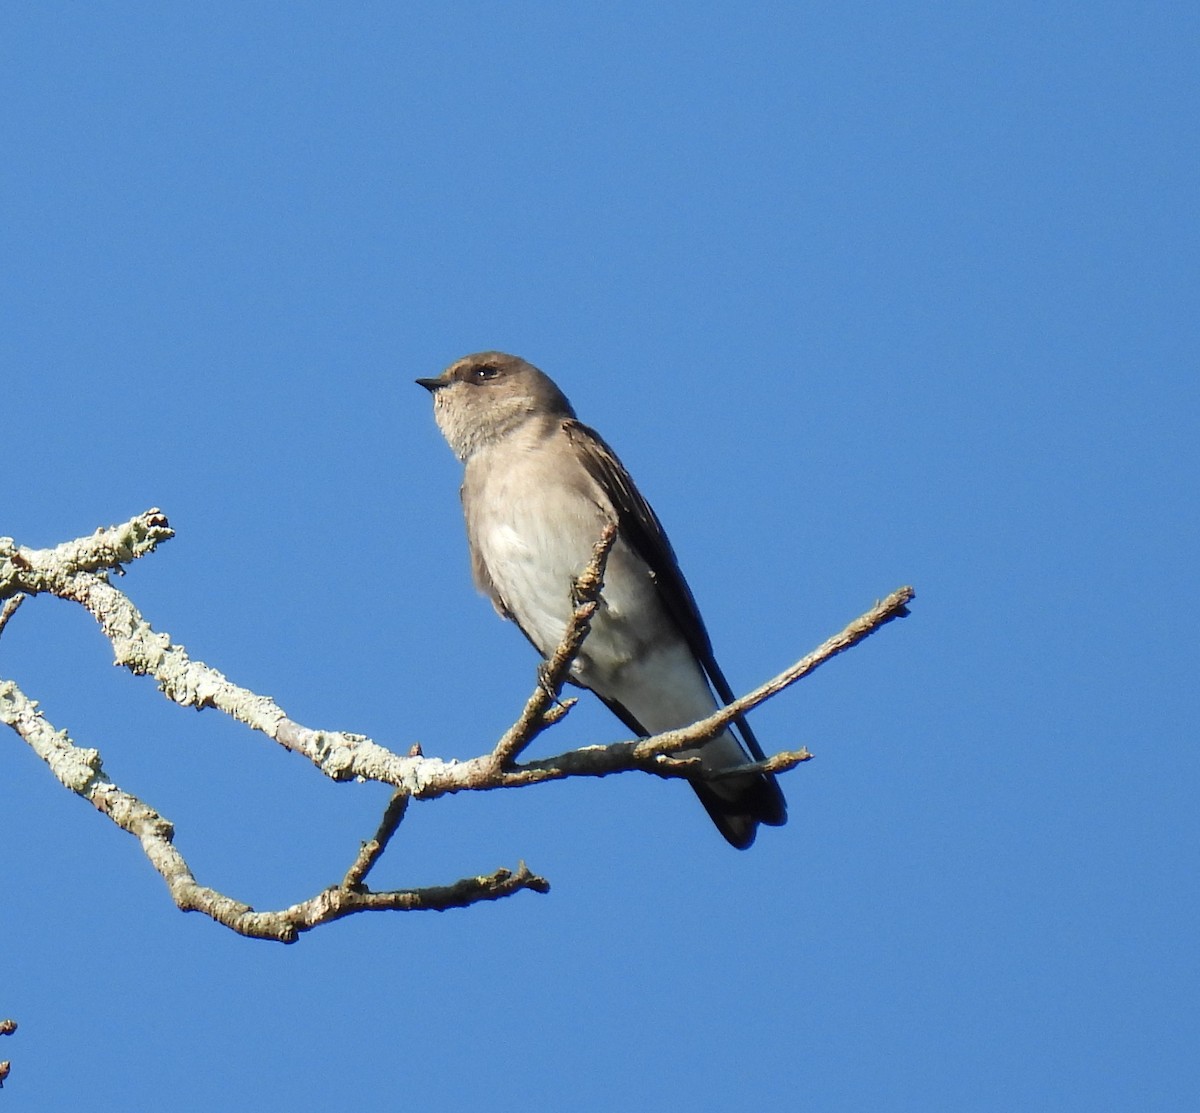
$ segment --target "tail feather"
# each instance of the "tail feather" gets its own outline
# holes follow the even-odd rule
[[[751,774],[744,777],[732,777],[719,780],[694,780],[690,782],[699,799],[723,837],[736,849],[747,849],[753,844],[759,823],[771,826],[780,826],[786,823],[787,816],[785,800],[773,776],[758,774]]]
[[[773,774],[748,774],[743,776],[708,779],[699,776],[688,781],[723,837],[736,849],[747,849],[754,843],[758,824],[781,827],[787,820],[786,802]],[[708,770],[728,768],[763,759],[763,752],[744,720],[739,718],[735,724],[744,741],[739,742],[729,730],[698,749],[681,751],[679,756],[700,756]],[[640,737],[648,737],[651,733],[622,705],[613,699],[599,696],[608,708],[632,731]]]

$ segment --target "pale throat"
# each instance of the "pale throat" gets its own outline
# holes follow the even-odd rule
[[[462,404],[465,400],[439,394],[435,398],[435,418],[440,430],[457,457],[464,462],[479,450],[494,444],[521,427],[536,415],[528,399],[518,397],[492,400],[485,406],[470,406]]]

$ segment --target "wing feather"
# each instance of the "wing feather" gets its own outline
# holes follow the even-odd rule
[[[697,659],[720,700],[728,704],[736,697],[715,658],[710,639],[691,590],[684,577],[673,549],[657,516],[641,494],[616,455],[599,434],[579,421],[572,419],[564,422],[564,428],[585,468],[608,495],[618,515],[621,534],[650,568],[663,603]],[[746,748],[755,760],[763,760],[764,752],[743,716],[734,720]]]

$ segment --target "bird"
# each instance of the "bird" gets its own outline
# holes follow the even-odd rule
[[[567,680],[592,692],[640,738],[691,725],[735,697],[716,660],[702,617],[661,523],[612,449],[599,434],[578,420],[568,399],[550,377],[522,358],[498,351],[483,351],[458,359],[437,376],[415,380],[433,395],[435,423],[464,467],[461,495],[474,583],[502,617],[515,622],[540,655],[548,660],[560,642],[574,610],[573,586],[608,523],[616,524],[598,609]],[[774,776],[757,772],[710,778],[705,775],[765,759],[763,751],[743,715],[718,736],[678,756],[701,758],[701,773],[688,779],[721,835],[738,850],[753,844],[759,823],[778,827],[786,822],[786,803]]]

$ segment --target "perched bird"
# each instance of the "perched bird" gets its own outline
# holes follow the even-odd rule
[[[493,351],[465,356],[436,377],[415,380],[433,394],[436,424],[466,468],[461,492],[474,580],[502,617],[514,620],[539,653],[548,659],[559,643],[573,612],[572,581],[583,571],[606,524],[615,521],[618,533],[609,554],[600,603],[589,634],[571,669],[571,681],[594,692],[638,737],[690,725],[735,697],[716,661],[703,621],[659,520],[609,446],[594,431],[577,420],[569,401],[550,378],[520,357]],[[754,773],[713,779],[693,778],[691,784],[723,836],[738,849],[752,845],[758,824],[781,825],[786,822],[786,802],[773,776]],[[696,749],[681,751],[681,756],[700,756],[704,771],[716,771],[763,759],[763,751],[741,716],[730,729]]]

